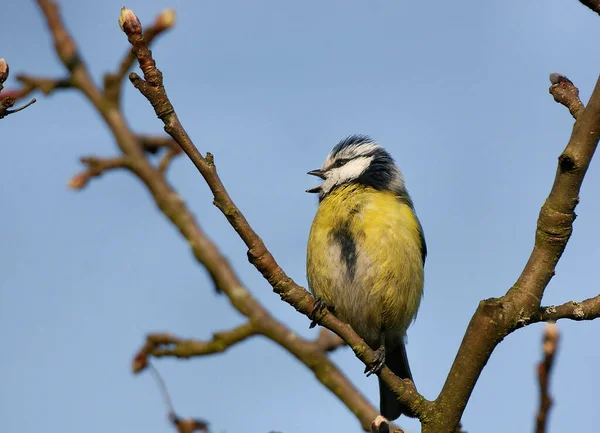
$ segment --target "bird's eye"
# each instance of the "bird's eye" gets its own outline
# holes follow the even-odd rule
[[[340,159],[336,161],[335,161],[333,165],[334,168],[338,168],[346,164],[349,161],[346,159]]]

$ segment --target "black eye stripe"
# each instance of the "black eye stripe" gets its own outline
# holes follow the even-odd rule
[[[346,164],[349,160],[350,159],[339,159],[335,161],[333,165],[334,168],[338,168]]]

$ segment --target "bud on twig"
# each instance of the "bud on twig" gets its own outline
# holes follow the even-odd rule
[[[543,346],[543,350],[545,355],[547,356],[551,355],[555,353],[557,348],[559,337],[559,333],[558,326],[553,322],[549,322],[546,326],[544,335]]]
[[[4,83],[8,77],[9,75],[9,68],[8,64],[4,58],[0,58],[0,84]]]
[[[132,370],[134,374],[140,373],[142,371],[148,366],[148,361],[147,354],[143,352],[139,352],[135,357],[132,363]]]
[[[122,7],[119,18],[119,24],[122,30],[129,36],[142,34],[142,28],[141,23],[137,17],[132,10]]]
[[[77,174],[71,178],[68,184],[68,187],[75,190],[79,190],[83,189],[86,185],[89,179],[89,177],[86,172],[82,172]]]
[[[549,75],[549,79],[552,85],[559,84],[563,82],[567,82],[568,83],[573,84],[566,76],[560,73],[552,73]]]
[[[166,30],[170,28],[175,24],[176,18],[176,14],[174,8],[170,8],[161,12],[157,18],[154,24],[157,32],[161,32]]]

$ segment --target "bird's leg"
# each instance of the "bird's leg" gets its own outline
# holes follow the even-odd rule
[[[385,364],[386,355],[385,344],[385,333],[382,331],[380,335],[380,344],[379,348],[375,352],[375,359],[373,363],[369,366],[365,367],[365,372],[367,377],[373,374],[377,374],[381,371]]]
[[[322,315],[325,310],[329,310],[329,311],[333,312],[334,310],[333,306],[330,306],[326,301],[319,297],[317,297],[315,301],[315,305],[313,310],[309,317],[311,319],[311,323],[309,327],[311,329],[315,327],[318,323],[318,321]]]

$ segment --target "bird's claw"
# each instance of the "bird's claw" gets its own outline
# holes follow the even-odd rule
[[[378,374],[383,368],[385,364],[385,347],[381,346],[375,352],[375,358],[372,364],[366,367],[364,371],[367,377],[371,376],[373,374]]]
[[[311,320],[309,327],[310,329],[314,328],[317,324],[322,315],[325,310],[333,311],[333,308],[328,305],[326,301],[319,297],[315,301],[315,305],[313,310],[309,317]]]

